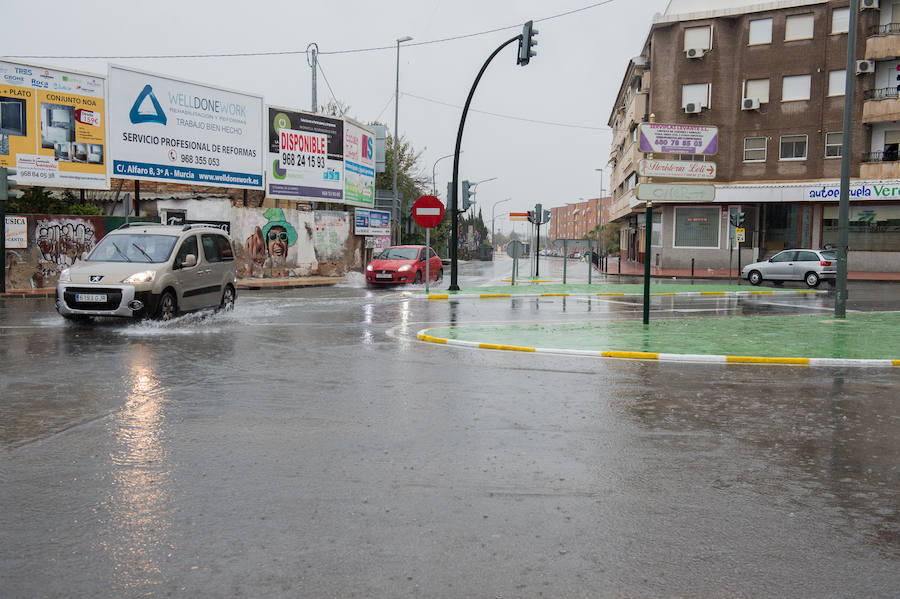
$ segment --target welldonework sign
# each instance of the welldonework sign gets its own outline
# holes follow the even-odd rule
[[[863,184],[861,185],[851,185],[848,191],[848,195],[851,200],[869,199],[876,200],[900,200],[900,184]],[[816,188],[807,188],[807,199],[812,200],[825,199],[840,200],[840,187],[823,186]]]
[[[109,74],[110,124],[112,175],[119,178],[239,188],[263,189],[262,97],[189,82],[110,65]]]

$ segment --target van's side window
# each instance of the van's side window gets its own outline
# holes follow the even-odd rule
[[[205,259],[210,263],[218,262],[222,261],[222,258],[219,245],[217,242],[217,235],[209,234],[202,234],[201,237]]]
[[[196,235],[192,235],[183,241],[179,249],[174,263],[176,267],[180,267],[187,255],[192,254],[197,257],[198,251]]]
[[[234,261],[234,252],[230,240],[226,237],[222,235],[216,235],[215,238],[219,247],[219,251],[222,261]]]

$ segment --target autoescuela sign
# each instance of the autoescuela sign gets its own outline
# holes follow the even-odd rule
[[[262,125],[263,97],[110,65],[109,72],[109,97],[110,149],[112,157],[112,175],[117,178],[257,189],[263,189]]]

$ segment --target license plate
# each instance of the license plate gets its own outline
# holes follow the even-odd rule
[[[75,297],[76,302],[85,303],[103,303],[107,301],[107,294],[76,294]]]
[[[391,277],[390,273],[385,273],[381,272],[375,275],[376,280],[377,279],[390,279]]]

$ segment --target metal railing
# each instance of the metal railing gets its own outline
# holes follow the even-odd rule
[[[900,23],[888,23],[890,24],[881,25],[873,27],[870,31],[870,35],[883,35],[900,34]]]
[[[863,153],[862,158],[862,163],[889,162],[895,162],[900,161],[900,153],[896,150],[891,150],[887,151],[880,151]]]
[[[865,91],[865,100],[876,100],[897,99],[900,97],[900,93],[897,87],[888,87],[884,88],[878,88]]]

